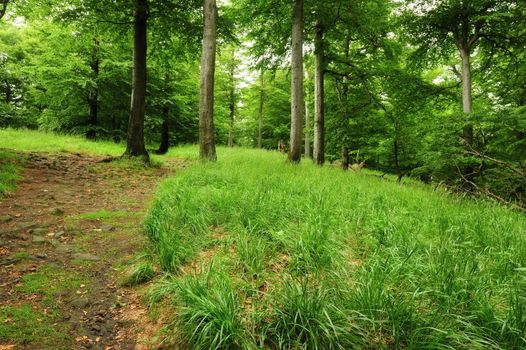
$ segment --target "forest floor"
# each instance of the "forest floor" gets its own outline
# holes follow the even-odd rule
[[[102,163],[103,156],[90,156],[79,153],[30,153],[17,153],[18,162],[22,163],[21,179],[15,190],[0,198],[0,349],[132,349],[149,347],[140,338],[144,331],[141,320],[147,319],[147,309],[141,306],[139,294],[132,289],[122,287],[120,281],[125,270],[143,250],[147,240],[141,233],[142,222],[157,183],[177,167],[184,166],[184,161],[172,160],[170,166],[146,167],[122,161]]]

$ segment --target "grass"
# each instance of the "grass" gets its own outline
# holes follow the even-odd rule
[[[6,192],[14,190],[16,182],[19,178],[18,174],[20,170],[20,166],[16,165],[14,161],[17,159],[16,154],[8,150],[0,149],[0,199]]]
[[[32,130],[23,130],[6,128],[8,129],[0,129],[0,147],[8,148],[17,151],[28,152],[32,151],[56,153],[57,152],[70,152],[87,153],[97,155],[118,156],[124,153],[124,145],[110,142],[97,142],[91,141],[79,136],[60,135],[55,133]]]
[[[0,130],[0,148],[4,148],[21,152],[44,152],[55,153],[60,152],[81,153],[93,155],[118,157],[124,153],[126,145],[122,143],[118,143],[107,141],[93,141],[81,136],[59,134],[37,130],[19,129],[5,128]],[[130,170],[138,169],[140,165],[124,160],[118,160],[112,163],[115,167]],[[159,167],[162,163],[163,156],[158,156],[154,154],[150,154],[151,162],[154,167]],[[185,155],[184,148],[176,152],[170,151],[169,155]],[[3,159],[2,153],[0,159]]]
[[[0,343],[7,342],[7,344],[14,343],[21,345],[37,344],[38,343],[40,347],[58,349],[67,349],[71,347],[65,345],[61,345],[69,342],[68,336],[64,333],[52,327],[53,321],[49,315],[34,309],[30,304],[23,304],[16,306],[8,306],[0,307]]]
[[[82,280],[79,275],[70,271],[66,271],[55,265],[47,264],[40,267],[38,271],[33,273],[24,275],[22,278],[22,282],[21,286],[17,287],[18,291],[30,295],[38,294],[42,296],[44,304],[51,307],[55,307],[55,294],[64,291],[73,291],[78,289],[82,283]]]
[[[176,307],[174,337],[194,348],[221,349],[231,348],[308,349],[505,349],[526,348],[526,220],[524,216],[493,203],[467,200],[452,196],[441,189],[432,189],[417,183],[401,185],[362,173],[347,173],[331,167],[320,168],[305,162],[296,166],[287,164],[283,156],[274,152],[220,148],[218,163],[197,164],[162,182],[145,224],[161,267],[169,276],[162,279],[152,301],[170,295]],[[197,154],[195,148],[186,147],[172,152],[180,156]],[[192,265],[203,267],[190,273]]]

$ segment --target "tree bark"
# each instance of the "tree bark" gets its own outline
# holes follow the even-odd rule
[[[88,98],[89,110],[88,125],[88,130],[85,136],[89,139],[96,139],[97,135],[95,128],[98,122],[98,95],[99,97],[98,81],[100,69],[99,48],[99,42],[95,38],[95,45],[90,66],[94,77],[95,85],[89,93]]]
[[[164,108],[164,119],[161,128],[161,142],[159,148],[156,153],[162,155],[167,153],[169,149],[169,125],[168,121],[169,113],[170,113],[168,108]]]
[[[309,97],[309,93],[308,89],[306,89],[305,100],[305,143],[304,147],[305,151],[305,156],[306,160],[311,158],[310,135],[311,131],[310,122],[310,112],[308,103]],[[305,72],[305,80],[307,80],[308,82],[309,76],[308,71],[304,66]]]
[[[324,152],[325,135],[324,134],[324,60],[323,37],[323,26],[318,22],[315,27],[315,53],[314,57],[315,61],[315,111],[314,134],[314,141],[313,159],[316,165],[323,165],[325,161]]]
[[[471,75],[470,52],[470,48],[465,47],[460,50],[462,62],[462,91],[463,111],[466,115],[467,119],[467,124],[464,128],[464,138],[467,146],[471,146],[473,143],[473,127],[470,120],[470,116],[473,112],[472,103],[472,84]]]
[[[146,96],[147,72],[147,23],[149,14],[148,5],[148,0],[135,0],[136,7],[134,15],[134,44],[133,63],[134,61],[130,118],[129,118],[127,138],[127,147],[124,156],[131,157],[142,157],[146,162],[150,159],[147,151],[146,151],[144,139],[144,127]]]
[[[397,182],[400,183],[403,176],[400,165],[399,158],[399,142],[397,138],[395,138],[394,143],[394,150],[393,148],[394,153],[394,157],[395,165],[397,176]]]
[[[350,162],[349,157],[349,153],[348,149],[345,145],[343,146],[342,147],[342,163],[341,165],[343,170],[346,171],[349,169],[349,164]]]
[[[349,86],[349,80],[347,76],[342,77],[342,83],[341,102],[343,105],[343,127],[344,135],[342,139],[343,143],[342,150],[342,169],[345,171],[349,169],[350,162],[349,155],[349,141],[350,137],[349,122],[350,117],[349,114],[348,102]],[[350,36],[348,33],[345,38],[344,47],[345,62],[349,62],[350,50]]]
[[[263,132],[263,124],[264,104],[264,100],[265,96],[264,89],[264,71],[261,72],[260,80],[261,84],[260,89],[259,113],[258,118],[258,148],[262,148]]]
[[[294,0],[293,4],[292,33],[292,41],[291,72],[292,76],[291,83],[291,123],[290,140],[289,161],[295,163],[299,163],[301,159],[303,109],[304,108],[303,95],[303,15],[304,11],[303,0]]]
[[[234,135],[235,113],[235,104],[236,100],[235,91],[235,65],[231,64],[229,68],[230,82],[229,105],[229,123],[228,146],[233,148],[234,142]],[[234,59],[236,51],[232,50],[232,58]]]
[[[10,82],[6,79],[4,80],[5,90],[5,102],[6,104],[10,104],[11,103],[12,95],[12,91]]]
[[[462,62],[461,74],[462,78],[462,101],[465,123],[463,130],[463,136],[465,144],[465,147],[468,151],[472,149],[473,143],[473,125],[471,120],[473,111],[472,102],[472,91],[471,68],[470,56],[471,50],[470,45],[466,42],[459,43],[460,54]],[[471,187],[474,180],[475,168],[471,165],[467,165],[463,170],[463,175],[467,182],[468,186]]]
[[[214,116],[214,93],[215,71],[216,49],[217,11],[216,0],[204,0],[203,13],[204,11],[204,26],[203,43],[201,65],[200,111],[199,128],[200,150],[200,160],[214,161],[217,159],[215,141]]]
[[[229,126],[228,145],[229,147],[233,147],[234,143],[234,135],[235,113],[235,98],[234,93],[235,92],[231,91],[229,105],[229,109],[230,113],[229,118]]]

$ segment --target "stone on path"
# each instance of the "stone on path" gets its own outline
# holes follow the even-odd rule
[[[47,242],[46,238],[39,236],[33,236],[33,240],[32,238],[33,243],[45,243]]]
[[[99,257],[88,253],[76,253],[72,255],[72,258],[81,260],[86,261],[99,261],[100,259]]]

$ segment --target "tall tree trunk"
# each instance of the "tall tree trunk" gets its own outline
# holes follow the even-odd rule
[[[169,125],[168,120],[170,112],[169,108],[166,106],[163,110],[164,118],[161,128],[161,140],[159,148],[156,153],[159,154],[165,154],[168,152],[169,148]]]
[[[289,160],[294,163],[299,163],[301,159],[303,110],[304,106],[303,97],[303,13],[304,11],[303,0],[294,0],[293,4],[292,35],[292,45],[291,68],[292,79],[291,80],[291,120],[290,143]]]
[[[311,140],[310,135],[311,131],[310,122],[310,112],[308,103],[309,97],[309,92],[307,88],[306,90],[305,101],[305,143],[304,147],[305,151],[305,158],[310,160],[311,156],[311,149],[310,144]],[[309,76],[308,71],[304,66],[305,72],[305,80],[309,81]]]
[[[90,63],[90,67],[92,71],[95,83],[95,85],[89,93],[88,98],[89,110],[88,125],[88,130],[85,136],[89,139],[96,139],[97,134],[95,128],[98,122],[98,98],[99,94],[98,81],[100,69],[99,48],[99,41],[96,39],[94,39],[95,44],[91,62]]]
[[[133,77],[130,118],[129,118],[127,138],[127,147],[124,156],[131,157],[143,157],[147,162],[149,159],[148,152],[146,151],[144,139],[144,127],[146,96],[147,72],[147,22],[149,13],[148,8],[148,0],[135,0],[134,40]]]
[[[462,61],[462,69],[461,73],[462,77],[462,98],[463,110],[465,117],[465,125],[463,129],[463,135],[466,149],[470,150],[473,145],[473,135],[472,114],[473,110],[472,103],[472,86],[471,73],[470,50],[469,44],[465,43],[460,46],[460,53]],[[473,182],[475,170],[472,165],[467,165],[463,170],[465,178],[470,182]]]
[[[394,157],[395,165],[397,176],[397,182],[400,183],[403,175],[401,169],[399,159],[399,142],[397,138],[395,138],[394,143]]]
[[[4,80],[5,88],[5,102],[6,104],[10,104],[12,99],[12,91],[10,82],[6,79]]]
[[[463,111],[466,115],[468,120],[466,121],[468,122],[464,129],[464,138],[467,146],[471,146],[473,143],[473,127],[471,123],[471,115],[473,111],[472,104],[472,86],[471,73],[470,52],[470,48],[461,49],[462,67],[462,91]]]
[[[229,109],[230,113],[229,118],[229,126],[228,145],[229,147],[233,147],[234,143],[234,135],[235,111],[235,96],[233,91],[232,90],[230,94]]]
[[[263,125],[264,103],[265,94],[264,89],[264,71],[262,70],[260,78],[260,85],[261,83],[260,90],[259,110],[258,121],[258,148],[262,148],[263,132]]]
[[[342,146],[342,152],[341,150],[342,156],[342,163],[341,165],[343,170],[346,171],[349,169],[350,160],[349,159],[349,152],[347,146],[343,145],[345,146]]]
[[[235,90],[236,86],[235,85],[235,65],[231,64],[229,68],[230,83],[229,102],[229,123],[228,146],[233,148],[234,142],[234,135],[235,113],[235,105],[236,101]],[[236,50],[232,49],[232,59],[236,58],[235,57],[235,51]]]
[[[214,89],[215,77],[216,43],[217,17],[217,11],[216,0],[204,0],[203,13],[204,11],[204,28],[201,67],[200,107],[199,131],[200,147],[200,159],[205,160],[213,161],[217,160],[215,141],[214,116]]]
[[[323,26],[318,22],[315,27],[315,53],[314,57],[315,61],[315,111],[314,134],[314,141],[313,160],[318,165],[323,165],[325,161],[324,152],[325,135],[324,134],[324,60],[323,37]]]
[[[350,162],[349,157],[349,146],[350,140],[349,119],[350,119],[349,112],[348,104],[349,86],[349,80],[347,76],[342,77],[342,83],[341,102],[343,105],[343,124],[344,136],[342,139],[343,143],[342,150],[342,169],[345,171],[349,169]],[[350,50],[350,35],[346,34],[344,45],[345,62],[349,62]]]

